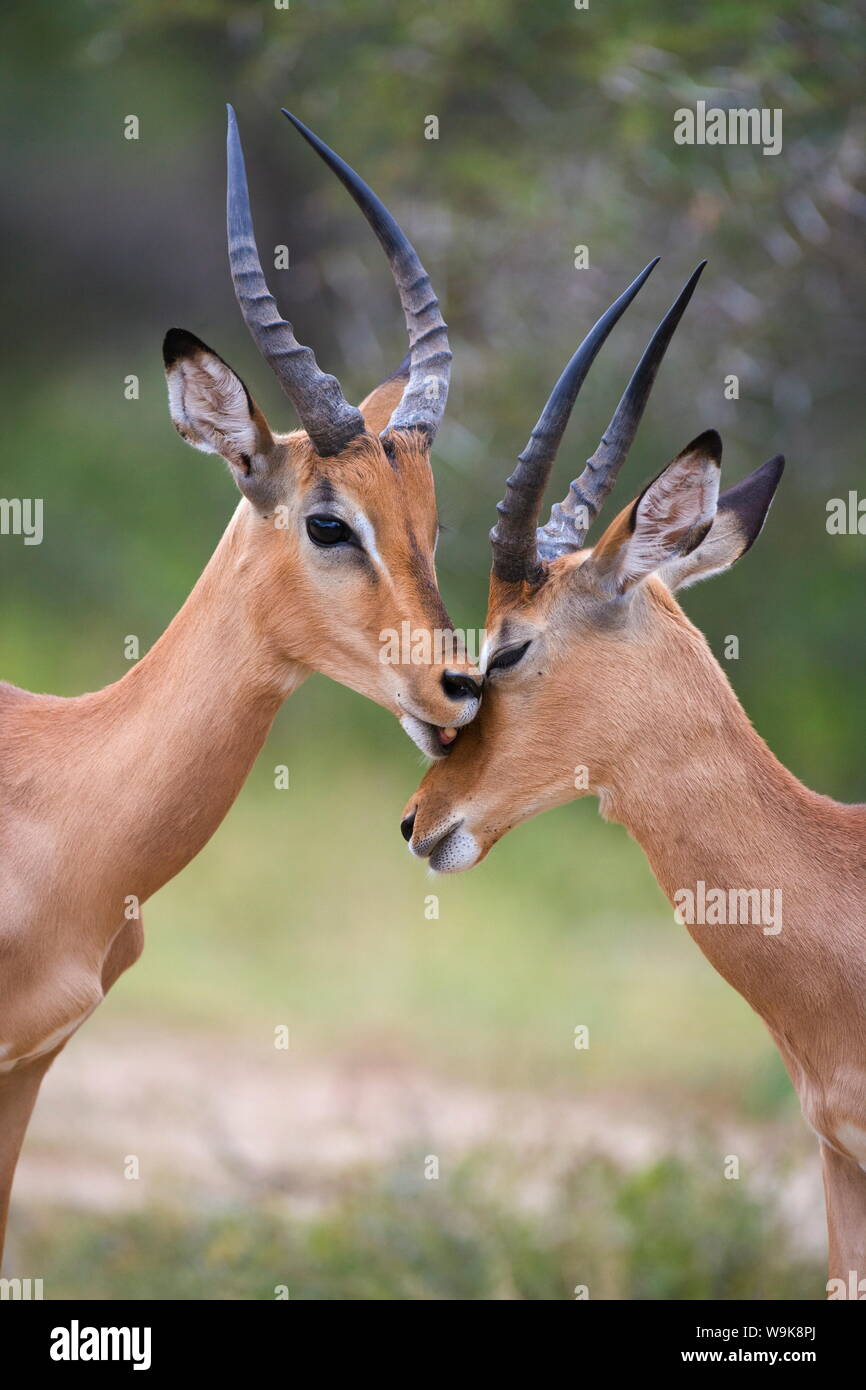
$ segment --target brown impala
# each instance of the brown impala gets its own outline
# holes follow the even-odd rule
[[[290,120],[350,191],[386,251],[407,322],[410,350],[405,367],[355,409],[279,315],[265,282],[254,237],[243,158],[235,118],[228,112],[228,247],[232,277],[244,320],[304,426],[291,434],[274,433],[235,372],[192,334],[172,329],[164,341],[170,410],[176,429],[195,449],[222,455],[243,496],[215,552],[184,607],[158,642],[120,682],[95,693],[62,700],[0,684],[0,838],[5,866],[0,891],[0,1244],[17,1157],[43,1075],[59,1050],[143,949],[139,904],[188,864],[215,831],[238,794],[282,701],[313,671],[319,670],[389,708],[426,754],[438,757],[478,707],[478,685],[464,669],[382,662],[381,633],[386,629],[450,630],[433,567],[438,527],[429,452],[446,404],[451,355],[436,296],[413,248],[387,210],[355,173],[292,116]]]
[[[622,823],[643,848],[658,881],[708,960],[765,1020],[797,1090],[805,1117],[819,1138],[824,1176],[833,1298],[866,1284],[866,807],[842,805],[805,787],[776,760],[747,717],[707,644],[674,599],[674,591],[730,567],[751,546],[761,530],[784,465],[777,456],[719,496],[721,441],[713,430],[698,436],[612,521],[591,550],[583,548],[586,532],[612,487],[634,436],[665,348],[693,290],[701,266],[659,326],[597,449],[545,526],[536,530],[546,482],[580,385],[601,343],[648,273],[640,277],[595,326],[560,378],[508,484],[492,536],[493,562],[482,667],[487,676],[480,718],[459,735],[446,759],[432,767],[406,809],[402,833],[439,873],[465,869],[479,862],[505,833],[525,819],[591,791],[604,818]]]

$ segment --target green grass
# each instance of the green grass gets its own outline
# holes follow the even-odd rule
[[[137,1299],[274,1299],[280,1285],[296,1300],[572,1300],[583,1285],[592,1299],[800,1299],[822,1297],[824,1274],[818,1262],[802,1259],[765,1205],[739,1182],[723,1180],[715,1160],[667,1158],[628,1174],[607,1159],[590,1158],[564,1175],[551,1208],[540,1211],[516,1197],[513,1181],[486,1153],[475,1156],[449,1178],[425,1181],[420,1151],[381,1178],[362,1172],[332,1206],[310,1220],[290,1220],[274,1202],[202,1215],[151,1210],[133,1216],[92,1219],[65,1212],[45,1212],[21,1231],[19,1271],[43,1278],[46,1298]]]

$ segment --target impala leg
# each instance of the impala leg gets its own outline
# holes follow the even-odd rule
[[[843,1280],[847,1297],[856,1296],[862,1280],[862,1293],[866,1296],[866,1172],[856,1163],[822,1143],[821,1148],[829,1244],[829,1275],[831,1279]]]
[[[2,1257],[12,1184],[21,1148],[42,1080],[50,1065],[66,1044],[68,1038],[49,1053],[0,1075],[0,1262]],[[101,978],[102,993],[106,993],[124,971],[138,959],[143,948],[143,927],[140,919],[125,922],[115,937],[104,962]]]
[[[0,1076],[0,1262],[2,1258],[11,1189],[21,1147],[43,1077],[57,1053],[53,1052]]]

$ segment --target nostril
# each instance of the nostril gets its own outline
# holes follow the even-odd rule
[[[412,836],[416,815],[416,811],[414,810],[402,820],[400,828],[402,836],[406,842],[409,842]]]
[[[442,676],[442,686],[447,696],[453,700],[464,700],[470,698],[480,698],[481,688],[479,682],[464,673],[446,670]]]

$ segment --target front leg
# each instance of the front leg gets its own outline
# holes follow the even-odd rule
[[[2,1257],[12,1184],[21,1148],[43,1077],[78,1025],[74,1024],[69,1035],[49,1051],[12,1066],[7,1072],[0,1071],[0,1262]],[[138,959],[144,946],[141,918],[124,923],[112,942],[103,964],[98,997],[103,997],[120,975]]]
[[[844,1156],[822,1141],[821,1148],[829,1244],[829,1280],[842,1281],[834,1287],[827,1285],[830,1297],[866,1299],[866,1172],[853,1160]]]
[[[51,1063],[61,1048],[57,1048],[52,1052],[20,1065],[0,1076],[0,1264],[2,1258],[11,1189],[21,1147],[43,1078]]]

